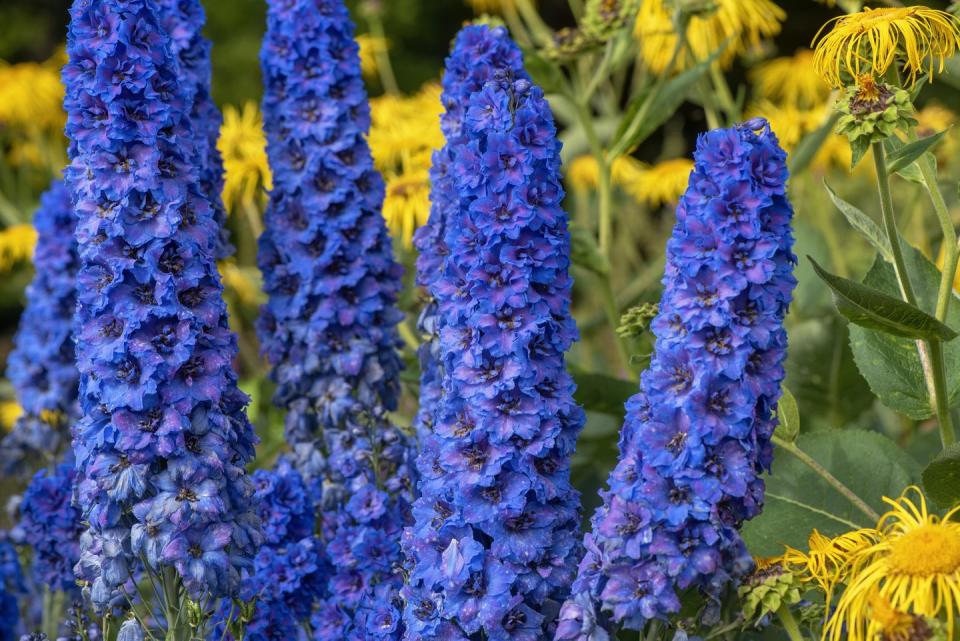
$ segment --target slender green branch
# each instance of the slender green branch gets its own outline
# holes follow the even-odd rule
[[[601,83],[607,76],[610,66],[613,60],[616,47],[616,39],[611,39],[606,45],[602,59],[585,88],[581,100],[584,104],[588,104],[594,94]]]
[[[804,641],[803,635],[788,605],[784,604],[777,611],[777,615],[780,620],[782,626],[786,632],[790,641]]]
[[[935,313],[938,320],[945,321],[948,312],[949,302],[952,296],[954,281],[960,256],[957,233],[944,198],[938,186],[936,172],[931,159],[923,157],[918,163],[927,190],[940,223],[943,236],[944,252],[943,268]]]
[[[399,94],[399,88],[386,45],[387,42],[382,20],[379,11],[371,11],[368,20],[368,25],[371,34],[375,39],[383,44],[383,46],[373,46],[373,54],[376,60],[378,74],[385,91],[390,94]]]
[[[818,475],[844,497],[873,522],[879,521],[880,515],[875,511],[847,486],[795,444],[774,435],[772,439],[775,445],[785,450],[794,456]]]
[[[542,19],[530,0],[515,0],[515,4],[523,19],[527,24],[531,31],[535,41],[541,46],[547,46],[553,42],[553,33],[549,26]]]
[[[727,120],[727,124],[731,125],[740,120],[741,116],[740,110],[718,63],[712,63],[710,67],[709,71],[713,87],[714,87],[718,101],[722,109],[726,112]]]
[[[912,305],[917,306],[917,301],[909,277],[904,258],[901,239],[897,230],[890,187],[889,175],[886,166],[886,157],[882,142],[876,142],[871,145],[875,163],[883,224],[890,241],[894,262],[894,266],[898,283],[905,301]]]
[[[956,442],[956,436],[951,415],[948,395],[943,347],[943,343],[937,339],[929,342],[929,355],[933,379],[934,392],[933,399],[939,424],[942,445],[944,449]]]

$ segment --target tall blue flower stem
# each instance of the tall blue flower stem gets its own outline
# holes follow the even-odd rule
[[[716,130],[700,136],[689,185],[677,208],[677,222],[667,246],[667,264],[659,313],[650,326],[657,340],[650,368],[642,374],[640,392],[630,399],[620,441],[620,457],[585,541],[586,551],[574,587],[575,596],[563,608],[557,639],[607,640],[606,624],[641,631],[645,625],[680,611],[680,593],[697,588],[714,605],[723,589],[753,566],[738,530],[742,523],[760,513],[765,485],[759,475],[771,466],[776,404],[780,396],[787,342],[783,324],[794,287],[791,220],[793,211],[786,194],[786,157],[765,119],[754,119],[735,128]]]
[[[129,597],[134,579],[143,571],[164,584],[167,616],[161,623],[169,640],[180,638],[188,621],[183,598],[207,608],[212,600],[237,594],[241,571],[248,566],[263,536],[251,501],[253,485],[244,468],[254,454],[255,436],[245,413],[246,398],[239,390],[232,362],[237,353],[236,340],[229,330],[215,258],[221,238],[213,207],[200,181],[201,153],[191,121],[196,86],[185,82],[155,0],[77,0],[72,8],[67,45],[69,61],[64,70],[71,157],[67,178],[78,219],[79,260],[77,325],[82,415],[74,434],[78,502],[87,525],[76,570],[99,610]]]
[[[404,538],[410,566],[405,613],[408,639],[540,639],[552,633],[559,606],[568,594],[578,550],[579,497],[569,482],[569,461],[584,415],[572,398],[574,386],[564,367],[564,353],[577,336],[570,312],[569,239],[561,200],[559,145],[552,117],[541,90],[530,82],[502,31],[470,26],[459,36],[448,67],[457,64],[455,57],[477,53],[467,64],[492,65],[488,78],[466,96],[459,106],[447,99],[448,115],[458,118],[444,155],[437,155],[449,179],[449,209],[438,232],[448,253],[434,287],[439,296],[439,355],[443,386],[432,427],[420,453],[421,495],[414,507],[415,523]]]
[[[69,447],[69,429],[79,414],[77,391],[79,376],[72,336],[73,317],[76,300],[75,283],[79,261],[74,233],[75,223],[69,192],[62,180],[55,180],[43,196],[33,219],[38,236],[34,257],[35,277],[26,290],[26,304],[14,340],[15,346],[8,359],[7,373],[23,411],[11,433],[0,442],[0,467],[7,473],[17,472],[29,475],[38,467],[52,465]]]
[[[317,639],[394,639],[402,633],[398,595],[402,581],[399,536],[408,519],[412,490],[413,444],[386,416],[398,406],[400,368],[397,299],[402,271],[393,258],[391,243],[381,212],[384,188],[365,139],[370,125],[369,108],[361,74],[353,23],[342,0],[269,0],[267,32],[261,54],[265,90],[263,112],[274,185],[264,223],[258,259],[269,298],[257,327],[277,385],[275,403],[286,410],[286,435],[296,465],[309,484],[323,487],[318,527],[330,573],[311,625]]]

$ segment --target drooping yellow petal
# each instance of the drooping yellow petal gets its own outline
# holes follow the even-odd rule
[[[262,117],[254,102],[248,102],[240,109],[228,105],[224,110],[224,120],[218,142],[218,148],[223,158],[224,170],[224,183],[223,200],[228,211],[253,204],[272,187],[272,177],[266,152],[266,139],[263,129]]]
[[[920,6],[900,8],[866,8],[861,12],[838,17],[828,22],[815,37],[815,55],[814,62],[817,72],[832,86],[841,88],[866,72],[882,77],[897,61],[902,63],[907,74],[906,85],[911,87],[922,73],[933,80],[935,73],[943,72],[945,61],[960,48],[960,20],[946,12]]]

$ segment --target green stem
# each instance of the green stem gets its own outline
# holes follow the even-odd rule
[[[608,155],[611,162],[628,151],[627,146],[639,127],[643,124],[655,98],[660,92],[670,77],[675,66],[680,53],[686,45],[686,23],[684,23],[678,36],[671,58],[664,72],[658,76],[648,95],[630,123],[627,130],[610,151]]]
[[[733,124],[741,119],[741,114],[726,79],[718,63],[712,63],[709,71],[713,86],[715,90],[718,101],[721,107],[726,113],[728,124]]]
[[[944,261],[936,309],[936,316],[938,320],[945,321],[948,312],[949,302],[952,297],[953,286],[960,254],[957,234],[944,198],[937,184],[936,172],[929,158],[924,158],[918,163],[923,177],[926,189],[930,197],[942,229],[944,248]]]
[[[917,303],[909,277],[904,258],[900,235],[897,230],[890,187],[889,175],[887,171],[885,153],[882,142],[874,142],[872,147],[877,177],[883,223],[890,242],[894,261],[894,266],[898,283],[905,301],[916,307]]]
[[[778,609],[777,614],[782,626],[786,632],[790,641],[804,641],[803,635],[793,615],[788,606],[784,604]]]
[[[941,442],[944,449],[957,442],[949,405],[943,347],[943,343],[939,340],[931,340],[929,344],[929,358],[933,376],[934,396],[933,400],[935,404],[940,430]]]
[[[942,344],[939,340],[932,340],[925,343],[918,341],[921,361],[927,378],[930,398],[937,414],[942,444],[946,447],[956,441],[949,404]],[[882,142],[875,142],[872,146],[878,180],[883,221],[891,246],[897,278],[904,300],[917,308],[917,301],[910,282],[903,255],[901,239],[896,227],[885,157]],[[921,172],[925,171],[924,178],[944,228],[945,237],[950,239],[955,254],[955,233],[944,203],[941,211],[933,194],[939,195],[935,177],[926,162],[920,162]],[[938,294],[938,319],[945,319],[952,290],[952,277],[946,264]],[[956,257],[952,256],[954,272],[956,267]],[[939,316],[941,300],[943,317]]]
[[[553,41],[553,34],[551,29],[542,19],[537,11],[529,0],[515,0],[515,4],[523,19],[528,25],[537,44],[541,46],[549,46]]]
[[[795,444],[774,435],[772,439],[775,445],[785,450],[794,456],[818,475],[844,497],[873,522],[879,521],[880,515],[866,504],[863,500],[841,481]]]
[[[588,104],[594,94],[602,81],[606,78],[610,65],[613,59],[616,46],[616,40],[612,39],[606,45],[600,64],[596,69],[585,89],[581,100],[584,104]]]
[[[383,43],[383,47],[374,46],[374,53],[377,63],[377,69],[382,84],[385,91],[390,94],[399,94],[399,89],[386,45],[386,41],[385,32],[382,21],[378,11],[372,11],[368,19],[368,26],[373,37]]]

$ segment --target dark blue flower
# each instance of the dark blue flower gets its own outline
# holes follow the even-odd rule
[[[397,639],[403,631],[392,601],[402,584],[400,534],[409,521],[413,443],[389,421],[388,412],[397,408],[400,370],[397,299],[402,277],[381,212],[384,190],[365,139],[369,126],[369,111],[351,19],[342,0],[270,0],[261,60],[265,87],[263,113],[274,183],[260,241],[258,260],[269,299],[257,328],[277,386],[275,402],[286,411],[286,435],[295,463],[311,489],[322,484],[322,499],[311,491],[318,503],[319,565],[326,568],[314,624],[317,639]],[[269,559],[271,572],[293,572],[279,564],[295,561],[288,552]]]
[[[16,632],[20,624],[20,615],[18,598],[26,592],[23,575],[22,575],[16,550],[7,538],[6,533],[0,533],[0,641],[14,641]]]
[[[575,597],[565,605],[557,638],[585,641],[604,637],[596,626],[611,622],[634,631],[680,610],[680,594],[694,588],[714,601],[726,585],[741,578],[752,563],[737,529],[761,510],[764,486],[759,474],[770,468],[772,453],[770,439],[776,425],[774,408],[780,396],[787,342],[783,322],[795,286],[791,207],[787,199],[785,154],[765,121],[755,120],[731,129],[710,131],[699,139],[689,186],[677,209],[677,222],[667,248],[667,264],[658,316],[651,322],[657,345],[650,367],[641,377],[640,392],[629,401],[620,443],[620,457],[586,540],[587,551],[574,584]]]
[[[69,449],[69,427],[78,417],[77,389],[79,376],[72,337],[72,326],[76,297],[75,281],[79,263],[74,233],[76,225],[68,190],[62,180],[56,180],[41,198],[41,204],[33,218],[39,237],[34,254],[35,277],[26,290],[26,304],[14,340],[15,346],[8,359],[7,373],[24,412],[12,431],[0,444],[0,465],[8,473],[15,470],[30,473],[38,467],[57,460],[62,452]]]
[[[215,208],[199,176],[205,163],[202,140],[192,122],[199,81],[183,82],[182,62],[153,0],[79,0],[72,7],[68,40],[69,61],[64,70],[71,162],[66,178],[75,203],[79,252],[77,327],[82,417],[76,426],[74,443],[77,471],[77,501],[89,528],[81,538],[81,553],[76,568],[98,607],[105,607],[141,568],[158,574],[165,567],[175,568],[191,596],[228,596],[239,592],[240,570],[250,564],[263,536],[251,502],[254,487],[244,468],[253,456],[255,439],[231,363],[237,352],[236,340],[229,330],[215,259],[222,246]]]
[[[468,26],[461,30],[447,59],[442,81],[444,113],[441,117],[441,130],[445,138],[444,147],[434,152],[430,173],[431,185],[431,209],[429,221],[415,232],[414,243],[419,253],[417,260],[417,284],[426,290],[428,300],[417,323],[424,340],[419,350],[420,372],[419,410],[414,423],[421,444],[436,422],[435,416],[442,392],[442,373],[439,361],[439,337],[442,321],[439,305],[445,294],[437,288],[449,251],[444,238],[447,221],[457,210],[458,205],[453,175],[450,171],[453,149],[462,144],[465,107],[470,95],[481,90],[486,82],[497,74],[509,72],[519,77],[523,75],[523,60],[519,49],[510,39],[505,29],[480,26]]]
[[[419,497],[414,508],[415,523],[403,539],[410,566],[404,616],[411,638],[536,640],[553,633],[561,603],[568,596],[578,550],[579,497],[569,482],[570,457],[584,414],[573,400],[573,381],[564,369],[564,353],[578,336],[569,309],[571,292],[569,235],[561,201],[559,145],[551,113],[540,89],[532,85],[522,67],[519,53],[502,29],[467,27],[457,39],[444,82],[448,82],[452,68],[467,83],[444,97],[450,122],[446,148],[434,158],[442,192],[426,231],[419,236],[423,262],[440,270],[426,283],[436,298],[438,371],[443,389],[436,406],[423,417]],[[528,193],[542,194],[531,202]]]
[[[20,518],[17,530],[18,542],[30,546],[33,559],[33,571],[37,581],[55,591],[73,592],[77,589],[73,568],[79,559],[79,538],[83,528],[80,511],[72,505],[73,487],[76,474],[72,465],[62,464],[50,471],[42,470],[36,473],[23,495],[19,506]]]

